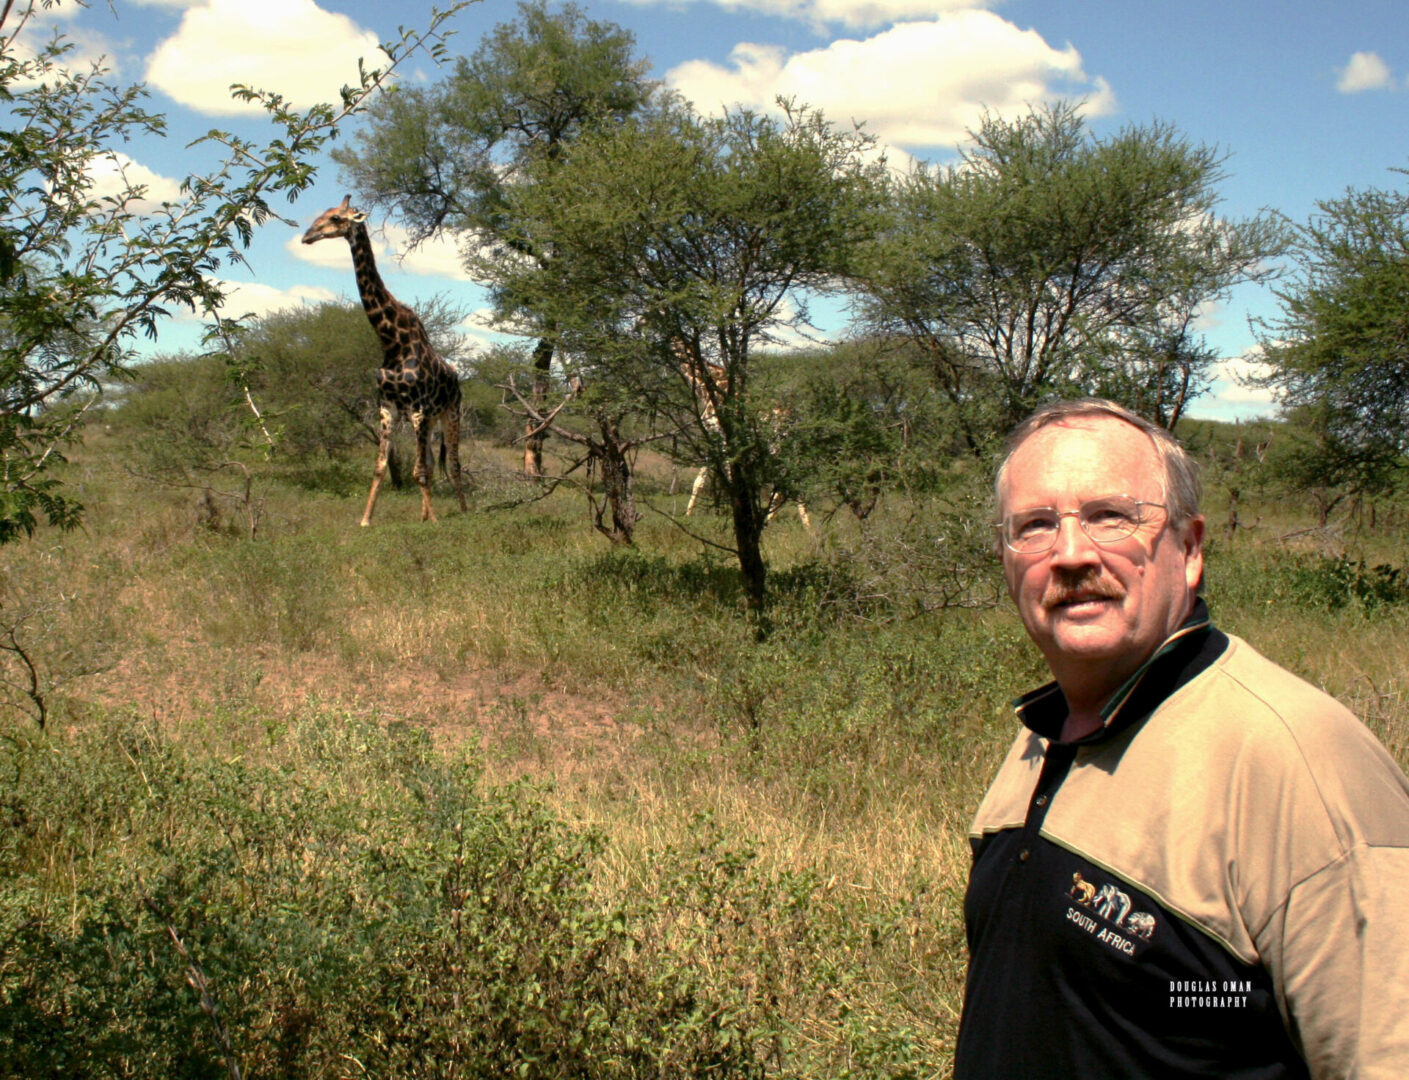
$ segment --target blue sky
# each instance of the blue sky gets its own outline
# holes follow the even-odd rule
[[[1318,199],[1337,197],[1349,187],[1403,187],[1409,180],[1389,170],[1409,166],[1409,28],[1403,0],[1306,0],[1155,3],[1148,0],[997,0],[987,3],[959,0],[586,0],[587,15],[629,28],[654,72],[706,110],[733,103],[767,108],[779,92],[820,107],[836,120],[861,119],[891,150],[892,160],[948,161],[984,109],[1017,116],[1029,102],[1082,99],[1097,134],[1161,119],[1193,141],[1215,145],[1227,155],[1222,213],[1242,218],[1268,207],[1305,221]],[[148,83],[154,109],[169,114],[171,138],[124,147],[130,170],[144,170],[155,194],[167,193],[203,159],[184,144],[215,125],[259,138],[264,126],[230,102],[226,87],[236,80],[283,92],[298,104],[333,99],[378,41],[428,21],[429,4],[364,0],[115,0],[83,10],[63,2],[55,18],[89,56],[106,56],[118,79]],[[293,303],[355,296],[348,253],[341,244],[299,245],[297,230],[275,223],[263,229],[250,253],[251,272],[233,271],[236,310],[266,311]],[[403,235],[382,229],[381,269],[391,291],[410,302],[441,292],[474,310],[484,297],[459,269],[453,247],[440,244],[407,254]],[[1202,318],[1205,331],[1233,374],[1255,360],[1247,318],[1276,311],[1268,291],[1248,288]],[[1269,412],[1265,398],[1228,378],[1197,404],[1194,414],[1228,419]],[[452,49],[471,53],[485,30],[516,15],[515,3],[485,0],[455,18]],[[286,212],[303,226],[346,193],[330,161],[313,191]],[[184,348],[194,338],[178,327],[162,337],[165,348]],[[404,77],[435,80],[437,71],[419,60]]]

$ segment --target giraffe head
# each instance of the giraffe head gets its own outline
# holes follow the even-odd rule
[[[302,243],[309,244],[328,238],[349,236],[354,226],[366,221],[367,216],[365,212],[350,207],[350,194],[337,206],[329,209],[320,215],[309,228],[302,238]]]

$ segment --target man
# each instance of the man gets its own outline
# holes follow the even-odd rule
[[[1015,702],[1023,728],[979,809],[970,835],[975,856],[965,906],[970,963],[955,1065],[958,1080],[1310,1077],[1409,1078],[1409,782],[1366,728],[1341,705],[1212,626],[1201,597],[1203,528],[1195,467],[1168,433],[1109,402],[1089,400],[1048,406],[1015,430],[997,484],[1003,564],[1008,590],[1056,680]]]

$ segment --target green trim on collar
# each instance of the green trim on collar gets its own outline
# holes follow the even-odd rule
[[[1122,711],[1145,683],[1147,675],[1164,659],[1187,643],[1190,638],[1210,631],[1212,626],[1206,602],[1200,597],[1196,601],[1188,617],[1118,689],[1100,710],[1102,726],[1074,743],[1081,744],[1102,740],[1125,721]],[[1059,741],[1061,728],[1068,714],[1067,703],[1057,682],[1052,681],[1012,700],[1011,704],[1017,717],[1025,726],[1050,742]]]
[[[1108,728],[1149,671],[1162,657],[1173,651],[1184,638],[1211,625],[1211,621],[1205,612],[1202,618],[1195,622],[1195,614],[1169,637],[1144,664],[1133,673],[1100,710],[1103,728]]]

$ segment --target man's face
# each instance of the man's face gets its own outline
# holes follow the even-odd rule
[[[1003,547],[1003,562],[1008,589],[1030,634],[1070,699],[1074,691],[1087,699],[1105,699],[1185,620],[1202,572],[1202,517],[1171,528],[1164,509],[1152,508],[1133,536],[1110,544],[1098,544],[1087,535],[1075,515],[1062,517],[1056,543],[1049,551],[1023,555]],[[1164,505],[1163,470],[1149,437],[1136,428],[1113,417],[1081,417],[1038,429],[1012,454],[1003,480],[1001,514],[1047,505],[1065,513],[1096,497],[1120,495]]]

